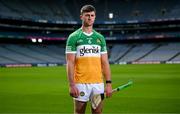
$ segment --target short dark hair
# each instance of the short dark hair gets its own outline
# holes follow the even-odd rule
[[[84,5],[81,9],[80,13],[81,15],[85,12],[90,12],[94,11],[96,14],[96,10],[94,6],[90,5]]]

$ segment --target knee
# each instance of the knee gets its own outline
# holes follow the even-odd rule
[[[101,114],[102,112],[102,110],[94,110],[93,109],[92,114]]]
[[[92,108],[92,114],[101,114],[102,112],[102,106],[100,106],[95,109]]]
[[[92,113],[95,114],[101,114],[102,113],[103,105],[103,101],[104,97],[103,99],[104,95],[105,94],[101,94],[102,96],[101,97],[101,101],[98,106],[97,108],[96,106],[96,110],[95,108],[94,110],[92,106]]]
[[[84,114],[85,113],[85,109],[84,108],[79,106],[80,107],[76,107],[75,110],[75,114]]]

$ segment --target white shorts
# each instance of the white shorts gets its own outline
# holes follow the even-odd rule
[[[74,98],[75,100],[80,101],[86,102],[90,100],[92,98],[90,97],[96,94],[104,94],[104,83],[99,83],[97,84],[76,84],[76,86],[78,89],[80,93],[80,96],[76,97],[78,98]]]

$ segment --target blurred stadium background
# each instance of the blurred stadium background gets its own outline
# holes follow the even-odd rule
[[[81,7],[86,4],[91,4],[95,6],[97,11],[97,15],[94,27],[96,30],[104,35],[107,42],[109,58],[111,65],[112,73],[112,77],[114,81],[114,87],[130,79],[135,80],[135,86],[123,93],[115,96],[110,100],[106,101],[104,113],[180,113],[180,83],[180,33],[180,0],[50,0],[33,0],[29,1],[25,0],[0,0],[0,113],[72,113],[72,100],[68,95],[68,87],[65,70],[65,43],[69,34],[77,29],[81,26],[81,22],[79,18],[79,12]],[[8,68],[10,67],[17,67],[15,68]]]

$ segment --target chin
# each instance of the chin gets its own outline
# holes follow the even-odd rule
[[[92,24],[85,24],[86,27],[94,25]]]

